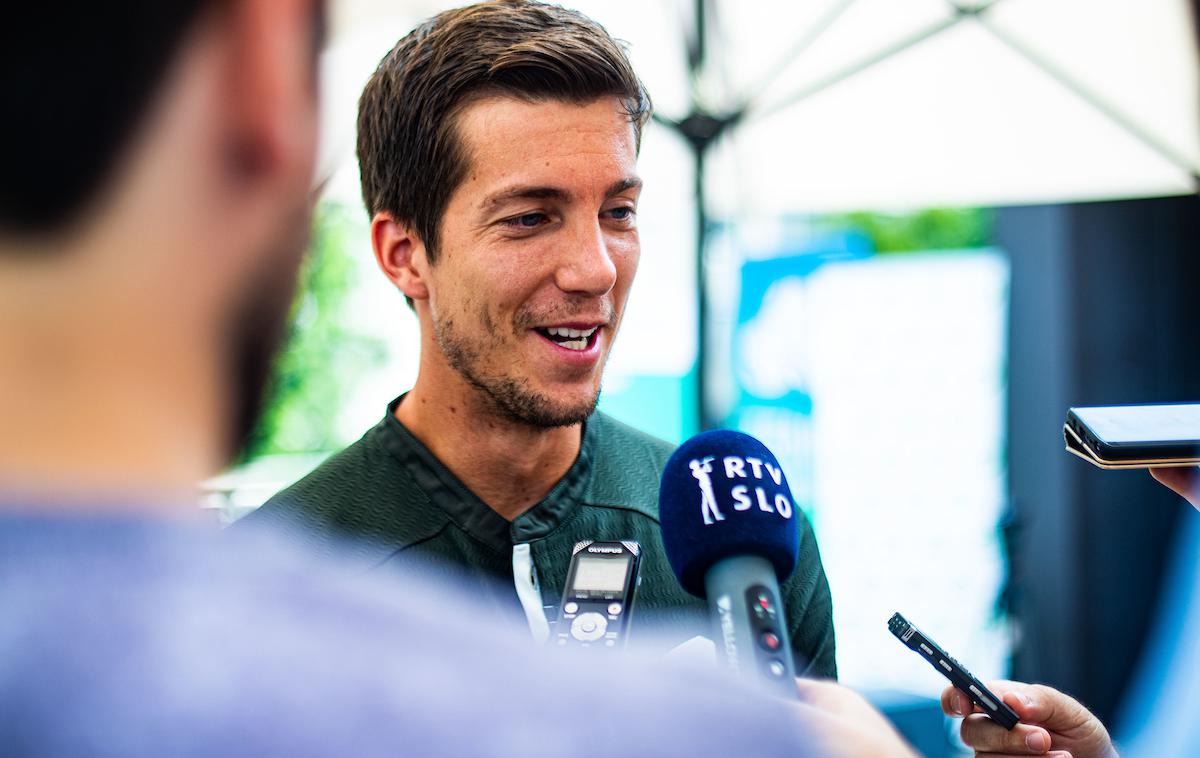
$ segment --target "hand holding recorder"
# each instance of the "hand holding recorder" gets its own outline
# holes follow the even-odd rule
[[[1033,755],[1070,756],[1074,758],[1117,758],[1117,753],[1105,727],[1092,713],[1074,699],[1052,688],[1042,685],[1000,680],[987,683],[988,688],[999,696],[1018,716],[1021,722],[1010,731],[985,716],[966,694],[954,687],[947,687],[941,698],[942,708],[947,715],[965,717],[961,729],[962,740],[978,754],[996,758]]]

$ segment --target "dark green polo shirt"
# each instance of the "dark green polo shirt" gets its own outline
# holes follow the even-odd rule
[[[642,545],[641,582],[635,598],[631,641],[644,634],[663,644],[678,644],[700,634],[712,638],[705,603],[681,590],[663,552],[657,509],[659,475],[673,447],[598,412],[586,421],[580,453],[573,465],[543,500],[510,522],[488,507],[451,473],[393,415],[398,400],[390,404],[386,416],[362,438],[271,499],[246,521],[283,523],[298,531],[302,539],[320,551],[343,550],[348,536],[360,558],[380,568],[417,562],[438,567],[457,582],[477,583],[486,599],[484,616],[494,611],[522,613],[513,576],[514,546],[527,543],[548,621],[554,625],[573,545],[582,540],[635,540]],[[830,592],[810,523],[800,513],[800,554],[796,571],[782,587],[799,674],[836,677],[835,646]]]

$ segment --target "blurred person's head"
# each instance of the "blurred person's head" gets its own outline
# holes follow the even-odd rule
[[[596,405],[603,366],[618,326],[640,253],[634,216],[640,186],[635,167],[641,132],[650,112],[649,99],[620,45],[600,26],[572,10],[521,0],[506,0],[441,13],[418,26],[383,59],[362,94],[359,107],[358,151],[364,200],[372,218],[372,241],[380,267],[413,305],[422,328],[421,374],[443,385],[454,382],[477,408],[510,421],[543,429],[581,422]]]
[[[181,485],[225,463],[252,422],[274,347],[282,331],[308,229],[316,124],[316,54],[323,28],[319,0],[166,0],[151,2],[111,1],[62,7],[47,3],[26,4],[2,34],[0,88],[5,114],[0,124],[0,369],[0,481],[68,487],[100,483],[135,488]],[[80,472],[77,480],[47,480],[65,468]]]

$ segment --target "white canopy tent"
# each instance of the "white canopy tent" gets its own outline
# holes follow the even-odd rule
[[[722,118],[744,111],[714,148],[707,184],[709,211],[720,217],[873,208],[986,205],[1159,196],[1194,193],[1200,169],[1200,70],[1189,0],[759,0],[755,2],[668,0],[653,2],[579,0],[571,3],[629,43],[635,65],[653,95],[660,117],[677,122],[697,111]],[[421,18],[461,2],[344,0],[334,4],[332,50],[348,43],[375,61],[388,49],[363,42],[373,36],[392,43]],[[689,47],[695,49],[696,12],[704,12],[705,57],[689,72]],[[345,144],[345,131],[331,137]]]

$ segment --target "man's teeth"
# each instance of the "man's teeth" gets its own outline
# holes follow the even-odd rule
[[[591,336],[599,327],[594,327],[584,330],[573,329],[565,327],[549,327],[544,329],[546,334],[555,339],[556,344],[567,349],[582,351],[586,349]]]
[[[593,327],[586,330],[579,330],[562,327],[549,327],[546,331],[552,336],[558,336],[572,338],[577,338],[582,337],[585,339],[590,338],[591,334],[595,332],[598,327]]]

